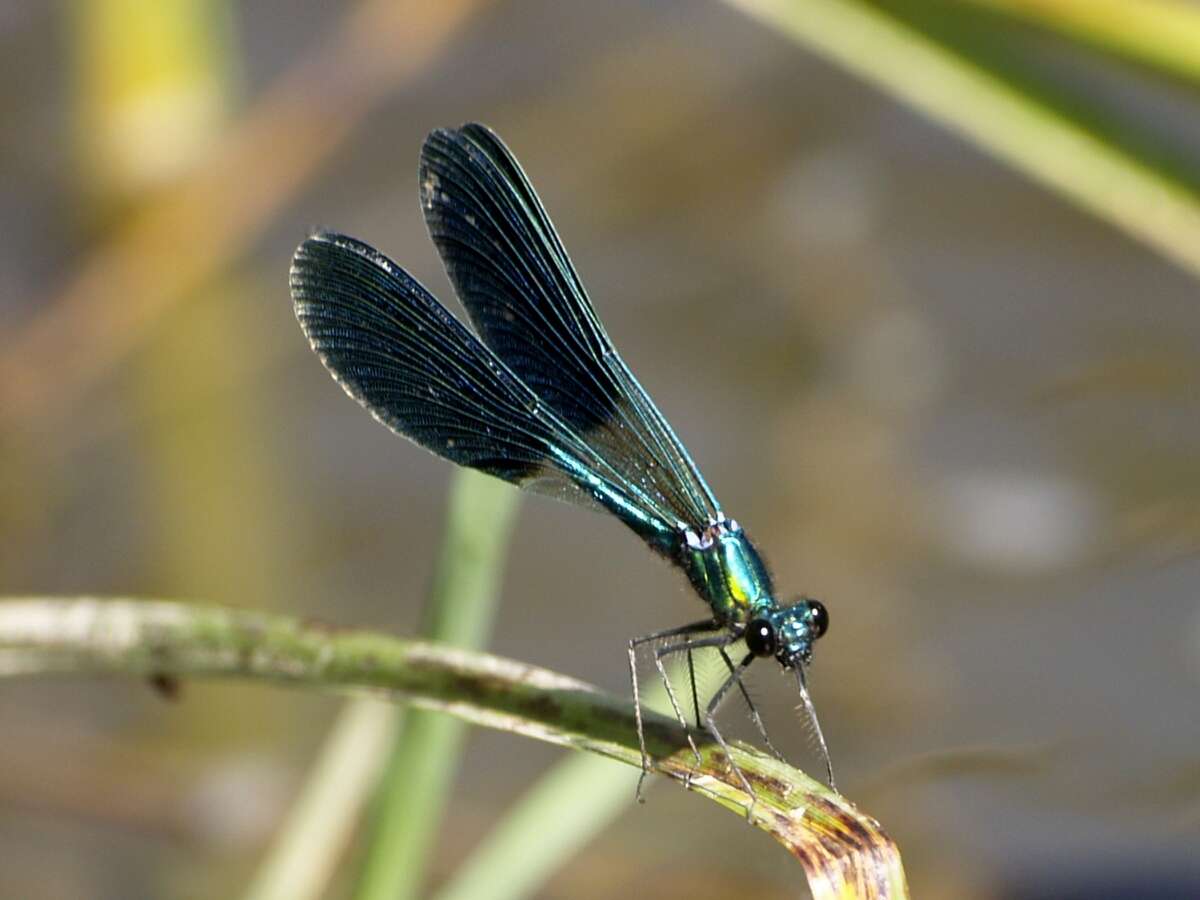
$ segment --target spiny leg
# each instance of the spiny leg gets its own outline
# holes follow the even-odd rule
[[[691,647],[690,638],[692,634],[712,632],[720,627],[714,620],[707,620],[678,627],[658,631],[629,641],[628,650],[632,689],[635,711],[635,718],[642,763],[642,769],[635,792],[638,802],[644,802],[641,786],[649,770],[649,757],[646,749],[637,672],[636,649],[642,644],[682,635],[688,637],[687,645]],[[681,725],[687,732],[688,726],[679,711],[673,696],[671,698]],[[671,688],[664,671],[656,658],[656,660],[670,696]],[[699,759],[699,753],[688,731],[688,741]]]
[[[728,744],[716,726],[715,715],[718,708],[727,695],[729,690],[735,683],[740,684],[742,674],[756,657],[751,653],[739,664],[732,668],[730,676],[721,686],[711,699],[706,709],[706,726],[725,753],[729,766],[737,776],[750,799],[750,804],[746,810],[747,820],[751,819],[756,801],[756,796],[750,783],[744,772],[734,761]]]
[[[677,718],[686,730],[687,725],[670,680],[667,675],[663,660],[669,655],[686,652],[707,647],[723,648],[736,639],[732,635],[722,634],[717,636],[698,641],[692,642],[690,635],[682,642],[671,644],[661,647],[655,651],[654,661],[666,689],[667,694]],[[702,757],[688,730],[688,741],[695,757],[697,766],[701,765]],[[690,783],[691,772],[684,783]]]
[[[738,678],[737,683],[742,695],[748,706],[752,720],[768,748],[776,758],[783,762],[787,762],[782,754],[775,748],[768,735],[759,713],[742,679]],[[735,672],[735,667],[726,650],[722,648],[720,653],[731,675]],[[754,657],[750,655],[744,663],[743,669],[748,666],[748,662]]]
[[[689,641],[689,646],[687,652],[687,666],[693,704],[694,719],[696,723],[697,730],[702,727],[695,670],[694,657]]]
[[[813,704],[807,688],[807,681],[804,667],[799,665],[796,669],[798,686],[804,707],[826,764],[828,784],[831,789],[836,792],[837,788],[833,773],[831,757]]]

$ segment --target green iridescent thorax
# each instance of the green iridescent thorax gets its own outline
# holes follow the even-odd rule
[[[685,533],[680,562],[697,592],[711,607],[716,618],[725,624],[743,624],[756,615],[762,615],[775,608],[774,592],[770,576],[760,555],[735,521],[723,519],[711,524],[699,533],[689,531]]]

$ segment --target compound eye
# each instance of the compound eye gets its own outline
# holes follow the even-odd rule
[[[808,601],[809,607],[809,621],[812,628],[815,638],[819,638],[827,632],[829,623],[829,617],[826,608],[819,601],[813,600]]]
[[[744,636],[745,641],[750,652],[759,657],[765,657],[774,655],[776,647],[775,629],[770,622],[762,618],[757,618],[748,623]]]

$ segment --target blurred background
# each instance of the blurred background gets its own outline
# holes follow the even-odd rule
[[[438,550],[452,468],[376,426],[326,375],[296,327],[287,290],[289,255],[312,226],[332,226],[380,246],[459,312],[423,225],[415,183],[418,148],[429,129],[479,119],[505,138],[538,188],[615,342],[695,456],[726,510],[755,535],[784,591],[821,597],[832,614],[810,680],[844,793],[881,821],[901,847],[914,897],[1179,897],[1200,895],[1200,714],[1200,304],[1200,139],[1197,5],[1152,2],[1057,2],[794,3],[803,35],[724,3],[365,3],[89,0],[0,6],[0,305],[0,569],[3,593],[187,598],[415,634]],[[343,701],[327,695],[236,683],[188,683],[173,703],[138,682],[82,680],[0,683],[0,897],[28,898],[238,897],[251,879]],[[695,595],[615,521],[535,497],[520,506],[491,650],[627,693],[625,641],[699,616]],[[678,789],[657,790],[640,806],[630,802],[533,894],[543,898],[804,896],[795,860],[736,817]],[[450,876],[519,796],[565,754],[508,734],[473,731],[429,865],[428,892]],[[859,35],[837,10],[877,17],[1048,121],[1087,138],[1080,147],[1023,131],[969,93],[913,109],[951,83]],[[789,682],[760,665],[751,686],[776,743],[794,763],[819,773]],[[358,850],[350,845],[325,895],[352,896]],[[1137,8],[1169,17],[1140,53]],[[869,84],[848,69],[877,66]]]

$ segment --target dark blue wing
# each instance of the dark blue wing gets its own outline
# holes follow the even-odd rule
[[[619,356],[599,320],[549,218],[519,164],[496,135],[482,125],[469,124],[457,130],[435,130],[424,143],[420,168],[421,199],[428,227],[460,297],[484,341],[559,418],[576,430],[621,477],[668,510],[676,526],[697,529],[720,517],[719,506],[685,448]]]
[[[289,277],[297,318],[316,353],[343,388],[383,424],[445,459],[569,501],[606,507],[663,553],[667,551],[675,531],[670,512],[614,470],[566,423],[408,273],[369,245],[336,233],[318,233],[297,249]]]

